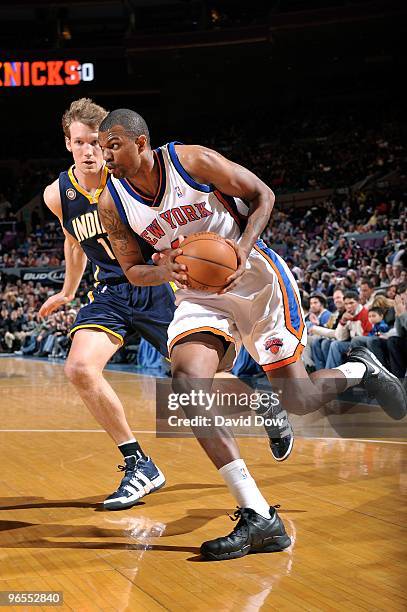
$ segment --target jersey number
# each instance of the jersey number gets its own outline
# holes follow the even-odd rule
[[[98,237],[97,242],[102,245],[110,259],[114,260],[116,259],[112,251],[110,246],[104,238],[99,238]]]

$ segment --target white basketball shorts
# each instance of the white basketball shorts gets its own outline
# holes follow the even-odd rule
[[[259,240],[255,245],[248,258],[244,274],[234,290],[223,295],[211,294],[193,290],[176,290],[176,309],[173,320],[168,329],[168,346],[169,354],[176,343],[181,339],[193,333],[205,331],[221,336],[232,344],[220,364],[219,370],[230,369],[243,344],[255,361],[267,372],[295,362],[299,359],[308,339],[296,281],[283,259]]]

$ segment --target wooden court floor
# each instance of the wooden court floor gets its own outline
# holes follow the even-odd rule
[[[198,555],[202,540],[225,534],[234,527],[225,513],[233,511],[234,502],[194,439],[155,439],[154,430],[154,379],[126,373],[108,371],[107,376],[123,400],[133,429],[144,446],[167,475],[167,486],[130,510],[119,512],[101,512],[98,505],[116,486],[121,475],[115,470],[121,455],[89,415],[64,377],[62,366],[44,362],[0,358],[0,590],[27,591],[50,590],[64,592],[64,610],[90,611],[173,610],[208,610],[254,612],[261,610],[387,610],[407,610],[405,512],[407,443],[402,441],[361,441],[338,439],[297,439],[291,459],[283,464],[274,463],[264,439],[243,439],[240,443],[243,456],[270,503],[278,505],[294,545],[282,553],[253,555],[228,562],[203,562]]]

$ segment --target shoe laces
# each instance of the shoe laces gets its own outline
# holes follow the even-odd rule
[[[128,482],[131,478],[131,473],[134,473],[138,468],[138,463],[140,460],[140,458],[133,463],[129,463],[128,465],[125,461],[125,465],[117,465],[118,471],[124,472],[124,476],[121,482],[121,486],[122,485]]]
[[[125,465],[117,465],[118,471],[125,471],[123,472],[133,471],[137,470],[140,461],[141,461],[145,458],[141,456],[137,457],[134,455],[132,456],[126,458],[129,459],[133,457],[133,456],[136,458],[135,459],[134,463],[129,461],[127,463],[125,459]]]
[[[234,522],[239,521],[236,525],[233,530],[227,537],[238,536],[242,535],[242,530],[243,532],[244,527],[247,527],[247,520],[253,511],[248,508],[243,508],[237,507],[232,516],[228,513],[227,513],[230,519]]]
[[[238,521],[236,525],[230,534],[228,534],[227,538],[232,538],[236,536],[241,537],[245,535],[244,531],[248,528],[248,520],[255,514],[256,514],[254,510],[250,508],[245,508],[237,507],[232,516],[228,513],[227,513],[230,519],[234,522]],[[281,506],[278,504],[270,507],[278,508]]]
[[[236,521],[243,516],[243,515],[246,511],[246,509],[243,509],[239,507],[237,507],[232,516],[231,514],[227,513],[230,519],[235,522]]]
[[[256,512],[250,508],[245,508],[237,507],[232,516],[228,512],[227,514],[232,521],[235,522],[239,520],[238,524],[234,528],[230,535],[237,533],[241,526],[245,524],[252,513]],[[275,504],[270,506],[272,508],[278,509],[282,506],[279,504]]]
[[[123,471],[127,473],[129,471],[134,471],[135,466],[136,468],[136,463],[135,465],[131,467],[126,464],[124,465],[117,465],[118,471]]]

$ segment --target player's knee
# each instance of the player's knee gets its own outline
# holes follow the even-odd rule
[[[172,388],[175,393],[189,393],[193,389],[194,385],[194,381],[197,377],[196,371],[185,364],[185,366],[179,366],[174,368],[172,372]]]
[[[68,360],[65,365],[64,370],[66,376],[71,383],[77,386],[81,386],[88,385],[95,379],[95,374],[94,369],[89,366],[90,365],[81,361]]]
[[[187,418],[192,418],[198,415],[206,415],[201,393],[210,392],[211,385],[210,380],[207,384],[206,380],[198,379],[196,371],[188,368],[183,369],[177,369],[173,371],[172,382],[172,391],[179,396],[183,396],[182,410]]]

